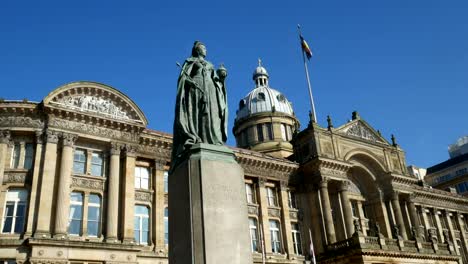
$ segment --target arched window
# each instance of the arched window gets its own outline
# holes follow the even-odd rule
[[[82,222],[83,216],[83,194],[79,192],[72,192],[70,195],[70,202],[69,223],[69,231],[68,231],[70,235],[81,235]]]
[[[264,93],[263,92],[259,92],[261,93],[258,93],[258,100],[261,101],[265,101],[265,97],[266,98]]]
[[[6,202],[4,214],[3,221],[2,233],[14,233],[19,234],[24,231],[25,219],[27,204],[27,200],[28,192],[23,189],[10,189],[7,193],[6,198]]]
[[[96,194],[92,194],[89,196],[88,207],[88,214],[87,227],[87,231],[89,236],[98,237],[100,233],[101,219],[101,197]]]
[[[135,231],[134,229],[135,240],[137,244],[147,245],[149,240],[149,208],[145,206],[141,205],[136,205],[135,208],[135,214],[134,223]]]
[[[244,106],[245,108],[245,101],[243,98],[241,101],[240,99],[239,106],[239,110],[243,108]]]

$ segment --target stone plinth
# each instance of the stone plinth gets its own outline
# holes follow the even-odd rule
[[[183,160],[169,176],[169,263],[174,264],[216,264],[220,263],[229,264],[252,263],[250,244],[243,171],[235,160],[233,152],[226,147],[204,144],[197,144],[190,149]]]

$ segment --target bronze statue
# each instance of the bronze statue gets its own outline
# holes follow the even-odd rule
[[[216,72],[212,63],[206,60],[206,46],[201,42],[195,41],[192,50],[192,56],[187,59],[181,67],[181,71],[178,79],[174,126],[174,132],[172,156],[172,168],[174,168],[179,160],[182,153],[193,145],[199,143],[204,143],[218,145],[223,145],[227,139],[227,116],[228,112],[225,83],[227,72],[223,65]]]

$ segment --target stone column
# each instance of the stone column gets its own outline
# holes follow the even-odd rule
[[[454,245],[455,251],[458,254],[456,255],[460,255],[460,252],[456,244],[455,232],[455,228],[453,227],[452,222],[450,218],[450,212],[446,210],[445,213],[446,220],[445,218],[445,220],[448,226],[447,226],[449,230],[449,239],[451,240],[451,244]],[[453,213],[453,217],[456,217],[456,215],[454,211]]]
[[[420,233],[419,229],[420,225],[419,220],[417,215],[417,211],[414,202],[414,195],[410,195],[410,196],[407,202],[410,219],[412,227],[416,232],[416,237],[420,237]]]
[[[40,186],[40,201],[38,211],[37,227],[34,237],[51,237],[51,229],[52,207],[53,202],[56,198],[54,195],[55,179],[57,159],[57,154],[58,132],[50,130],[46,131],[46,141],[44,159],[44,165],[42,171],[42,178]]]
[[[343,181],[341,182],[340,183],[340,190],[339,188],[341,202],[342,206],[344,219],[345,223],[347,238],[351,237],[353,235],[354,231],[353,215],[352,212],[351,203],[349,199],[348,194],[349,182],[347,181]]]
[[[121,145],[113,143],[112,142],[110,152],[109,179],[108,188],[107,211],[106,242],[118,242],[118,235],[119,195],[120,168],[120,159]]]
[[[336,242],[336,237],[333,219],[332,216],[332,211],[330,203],[329,195],[328,190],[328,179],[324,178],[319,184],[319,188],[321,201],[322,205],[322,212],[325,223],[326,232],[328,244],[332,244]]]
[[[162,160],[155,160],[155,168],[152,181],[154,190],[154,196],[152,204],[153,210],[152,209],[153,215],[153,234],[155,247],[154,247],[156,254],[161,255],[165,252],[165,237],[164,218],[165,202],[164,179],[164,166],[165,162]]]
[[[135,194],[134,179],[135,168],[136,152],[136,147],[134,146],[126,145],[125,168],[124,181],[123,183],[124,187],[123,212],[123,239],[124,243],[134,243],[134,212],[135,202],[134,198]]]
[[[361,201],[358,201],[357,203],[358,211],[362,232],[364,236],[365,236],[369,235],[367,233],[366,223],[367,224],[369,223],[364,219],[367,219],[364,214],[364,210],[363,205]]]
[[[425,232],[424,237],[425,235],[426,241],[428,241],[430,237],[429,236],[429,230],[431,227],[430,223],[429,225],[429,220],[426,212],[426,208],[421,205],[421,211],[424,223],[423,222]]]
[[[461,217],[460,213],[457,213],[456,217],[460,228],[460,236],[462,251],[463,249],[466,254],[468,247],[468,237],[466,232],[465,231],[465,224]]]
[[[283,247],[290,258],[294,253],[292,234],[291,228],[291,224],[289,212],[288,193],[287,186],[287,182],[281,182],[280,185],[280,205],[282,209],[282,227],[284,242],[284,247]]]
[[[43,135],[41,131],[36,131],[36,139],[35,156],[33,165],[32,170],[33,170],[32,175],[32,182],[30,195],[30,199],[28,211],[27,222],[26,228],[25,237],[31,236],[34,228],[34,224],[36,223],[35,216],[37,202],[37,198],[39,185],[39,175],[41,167],[42,156],[43,142]]]
[[[70,199],[70,189],[71,177],[73,162],[73,147],[77,137],[76,135],[68,134],[63,133],[62,148],[59,178],[57,194],[57,198],[55,220],[55,224],[54,237],[65,237],[67,233],[67,228],[69,215]]]
[[[6,130],[2,130],[1,132],[0,130],[0,189],[1,189],[3,182],[5,165],[7,158],[8,145],[10,141],[11,137],[10,131]]]
[[[262,228],[265,247],[265,253],[271,253],[272,251],[271,242],[271,238],[269,225],[268,208],[267,193],[265,185],[266,181],[265,179],[261,178],[260,177],[258,182],[259,188],[259,207],[260,211],[259,228]],[[261,249],[261,244],[260,247]]]
[[[398,192],[394,192],[391,199],[394,212],[395,216],[396,219],[395,219],[399,229],[400,233],[404,240],[406,240],[408,239],[405,225],[401,209],[399,199],[399,194]]]
[[[433,212],[436,223],[437,231],[437,233],[439,237],[439,242],[443,243],[445,242],[444,239],[443,230],[441,222],[439,215],[439,210],[435,208],[434,208]]]

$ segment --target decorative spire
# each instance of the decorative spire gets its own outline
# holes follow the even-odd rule
[[[358,112],[357,111],[353,111],[352,114],[352,120],[360,119],[360,116]]]
[[[395,134],[391,134],[391,138],[392,144],[394,147],[398,147],[398,144],[396,143],[396,139],[394,135]]]
[[[259,57],[258,60],[258,65],[255,70],[253,74],[253,80],[255,81],[256,87],[267,86],[268,88],[268,78],[269,76],[267,71],[262,65],[262,61]]]
[[[332,120],[330,116],[331,115],[327,115],[327,118],[328,130],[331,130],[333,127]]]
[[[262,65],[261,62],[262,64],[261,58],[258,58],[258,66],[261,67],[262,67]]]

